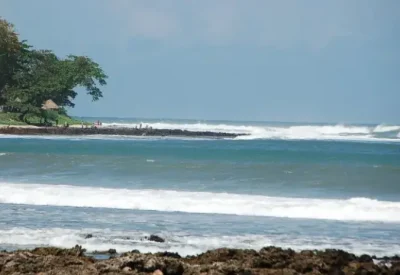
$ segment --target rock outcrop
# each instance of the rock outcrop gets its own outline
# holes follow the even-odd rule
[[[24,127],[0,127],[0,134],[23,135],[67,135],[71,136],[82,135],[112,135],[135,136],[161,136],[159,137],[172,136],[197,137],[220,138],[233,138],[238,136],[241,134],[236,134],[220,132],[200,131],[191,131],[176,129],[157,129],[143,128],[139,129],[133,128],[99,128],[61,127],[38,127],[34,128]]]
[[[164,241],[166,240],[156,235],[149,235],[151,236],[147,239],[150,241],[162,243],[166,242]]]
[[[182,258],[174,253],[141,254],[137,252],[124,254],[105,260],[97,260],[84,255],[85,250],[78,246],[71,249],[62,249],[49,247],[39,248],[30,251],[0,252],[0,275],[22,274],[31,275],[35,274],[46,275],[56,275],[79,274],[84,275],[95,274],[106,274],[110,275],[123,274],[185,275],[206,274],[220,275],[225,274],[229,275],[238,274],[246,275],[255,274],[376,274],[385,274],[390,275],[400,274],[400,263],[396,257],[386,258],[384,263],[374,263],[372,257],[365,255],[358,257],[354,255],[340,250],[308,251],[296,252],[292,250],[273,247],[266,247],[259,251],[251,250],[227,249],[223,248],[206,252],[197,256]]]

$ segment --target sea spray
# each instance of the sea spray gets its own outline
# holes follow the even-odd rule
[[[387,126],[383,125],[373,126],[347,125],[340,124],[334,125],[270,125],[257,125],[247,124],[243,125],[216,123],[209,122],[205,123],[173,123],[159,122],[123,123],[120,122],[116,123],[103,123],[104,127],[129,128],[139,127],[138,126],[146,127],[156,129],[168,129],[194,131],[200,131],[221,132],[235,134],[241,134],[245,135],[235,138],[241,140],[266,139],[308,140],[335,140],[350,141],[395,142],[400,140],[394,136],[386,134],[400,129],[400,126]]]

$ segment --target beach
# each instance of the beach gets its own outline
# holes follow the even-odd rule
[[[394,35],[400,24],[400,0],[370,1],[100,1],[24,1],[0,0],[0,275],[114,275],[121,274],[144,275],[295,275],[299,274],[362,275],[377,274],[400,275],[400,92],[399,70],[400,66],[399,35]]]

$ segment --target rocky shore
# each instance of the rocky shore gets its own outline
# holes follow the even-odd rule
[[[145,274],[164,275],[227,274],[288,274],[394,274],[400,274],[400,257],[386,258],[379,260],[367,255],[358,256],[339,250],[311,251],[294,252],[293,250],[273,247],[266,247],[259,251],[251,250],[229,249],[224,248],[210,251],[199,255],[182,258],[177,254],[168,252],[152,254],[144,254],[137,251],[116,255],[104,260],[98,260],[86,255],[83,248],[77,246],[71,249],[63,249],[48,247],[37,248],[29,251],[0,252],[0,275],[22,274],[31,275],[35,274],[39,275],[96,274]]]
[[[89,127],[90,128],[82,127],[16,127],[12,126],[8,127],[0,127],[0,134],[21,135],[66,135],[70,136],[85,135],[111,135],[134,136],[158,136],[163,137],[167,136],[184,137],[196,137],[219,138],[235,138],[241,134],[236,134],[220,132],[200,131],[191,131],[175,129],[157,129],[143,128],[139,129],[133,128],[129,128]]]

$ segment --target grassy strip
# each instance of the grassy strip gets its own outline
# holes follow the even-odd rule
[[[0,112],[0,125],[29,125],[23,121],[22,122],[19,118],[20,113],[10,113]],[[92,124],[90,123],[72,118],[65,115],[61,115],[59,114],[57,118],[58,122],[58,125],[65,125],[63,124],[67,123],[70,125],[82,125],[82,121],[84,125],[88,125]],[[32,115],[26,118],[30,124],[39,124],[41,119],[37,116]],[[54,121],[53,124],[55,125]]]

